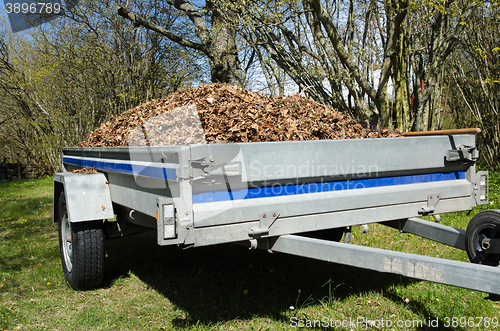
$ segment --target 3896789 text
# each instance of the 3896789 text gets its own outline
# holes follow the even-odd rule
[[[61,4],[57,3],[42,2],[34,3],[30,3],[20,2],[12,3],[9,2],[5,3],[6,13],[9,14],[57,14],[61,13],[62,7],[61,9]]]

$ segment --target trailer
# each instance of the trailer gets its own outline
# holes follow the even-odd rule
[[[247,143],[190,144],[179,146],[156,146],[89,148],[62,148],[63,173],[54,174],[54,222],[58,223],[62,265],[67,283],[74,289],[90,289],[98,286],[103,276],[104,244],[105,239],[146,231],[157,231],[157,244],[199,247],[224,243],[246,244],[251,249],[258,248],[363,268],[500,295],[500,210],[487,210],[475,215],[465,230],[424,220],[419,217],[468,210],[477,205],[488,203],[488,172],[476,171],[477,149],[475,145],[475,129],[390,138]],[[349,244],[351,226],[378,223],[466,251],[471,263],[450,260]],[[72,173],[81,168],[94,168],[97,173],[90,174]]]

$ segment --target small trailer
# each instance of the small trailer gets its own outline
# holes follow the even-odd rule
[[[259,248],[415,278],[500,295],[500,210],[487,210],[474,216],[465,231],[418,218],[424,216],[468,210],[477,205],[488,203],[488,172],[476,172],[475,163],[478,157],[474,134],[477,130],[467,129],[426,135],[391,138],[247,143],[194,144],[181,146],[82,148],[66,148],[62,150],[64,172],[54,174],[54,222],[58,222],[61,257],[66,281],[74,289],[90,289],[98,286],[103,276],[104,239],[155,229],[159,245],[207,246],[223,243],[244,243],[252,249]],[[468,263],[349,244],[351,226],[378,223],[466,251],[472,263]],[[90,174],[72,173],[81,168],[94,168],[98,173]]]

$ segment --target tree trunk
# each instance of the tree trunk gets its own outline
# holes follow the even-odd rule
[[[399,44],[398,55],[395,60],[393,65],[394,73],[395,109],[397,128],[402,132],[410,131],[411,127],[411,116],[409,104],[409,90],[407,70],[408,66],[408,49],[407,40],[405,35],[405,31],[401,27],[401,33],[399,36]]]
[[[211,69],[211,76],[212,82],[219,82],[242,86],[243,84],[243,73],[240,66],[236,41],[236,30],[233,22],[227,19],[227,15],[235,15],[229,11],[223,14],[219,7],[224,8],[224,3],[215,5],[215,1],[207,1],[207,7],[211,12],[211,28],[208,27],[207,22],[204,21],[204,15],[199,11],[189,2],[182,0],[166,0],[166,3],[186,14],[193,24],[195,33],[201,42],[196,42],[188,39],[182,35],[177,34],[144,18],[137,14],[130,11],[122,6],[118,6],[118,14],[123,17],[129,20],[136,26],[141,25],[150,30],[158,32],[174,42],[202,53],[207,56]]]
[[[235,16],[230,10],[226,13],[221,13],[220,9],[214,8],[211,2],[207,1],[207,5],[212,11],[212,22],[211,41],[208,54],[211,71],[211,78],[212,82],[218,82],[241,86],[243,85],[243,75],[238,55],[238,51],[236,43],[236,31],[233,25],[234,18],[232,16],[230,23],[223,15]]]
[[[380,117],[380,125],[383,127],[392,129],[392,122],[391,109],[388,98],[387,91],[387,84],[379,86],[378,90],[377,97],[374,101],[376,106],[379,111]]]

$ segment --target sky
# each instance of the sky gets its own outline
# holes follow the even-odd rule
[[[0,21],[5,22],[5,29],[6,27],[8,33],[12,33],[12,27],[10,23],[8,15],[6,12],[6,3],[11,3],[15,2],[23,4],[24,3],[30,4],[35,3],[39,3],[35,0],[3,0],[1,1],[0,2]],[[46,0],[44,1],[50,2],[54,1],[52,0]],[[18,22],[19,20],[19,15],[17,18]],[[39,5],[38,8],[40,8]]]

